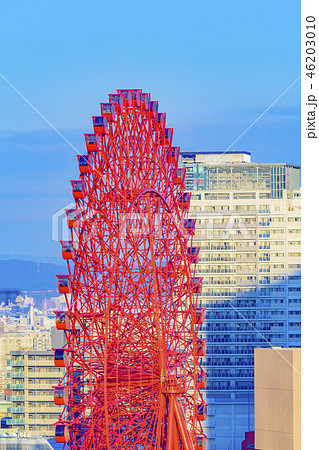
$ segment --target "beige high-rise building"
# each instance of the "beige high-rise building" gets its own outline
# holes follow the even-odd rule
[[[255,448],[261,450],[301,450],[301,348],[274,348],[272,349],[255,349]]]
[[[7,384],[7,365],[11,358],[10,352],[14,350],[40,350],[51,349],[51,334],[49,330],[44,331],[42,330],[36,331],[30,330],[26,330],[17,332],[5,332],[4,335],[0,336],[0,395],[3,395]]]
[[[7,389],[12,391],[9,399],[12,403],[12,407],[7,410],[12,419],[7,423],[11,423],[13,431],[18,431],[21,436],[31,437],[32,436],[54,436],[54,429],[53,425],[58,419],[62,411],[63,406],[58,406],[54,404],[54,393],[52,386],[58,385],[63,375],[63,368],[55,367],[54,362],[54,352],[51,350],[30,350],[26,351],[11,351],[10,370],[7,375],[8,379]]]

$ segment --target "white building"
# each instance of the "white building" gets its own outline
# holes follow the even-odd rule
[[[204,276],[201,298],[202,306],[206,307],[206,322],[202,329],[204,337],[207,341],[207,354],[202,363],[208,373],[207,401],[209,405],[206,432],[209,439],[207,450],[238,450],[246,432],[254,430],[254,405],[253,362],[254,348],[275,346],[288,347],[300,347],[300,300],[301,204],[299,180],[299,166],[288,164],[264,164],[252,163],[248,152],[182,154],[182,167],[186,168],[185,182],[186,190],[192,191],[190,217],[196,218],[196,232],[193,244],[201,248],[197,276]]]

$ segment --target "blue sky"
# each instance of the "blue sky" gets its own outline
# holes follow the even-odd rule
[[[214,1],[127,1],[101,2],[48,0],[23,2],[3,0],[0,6],[1,23],[1,72],[79,151],[84,153],[83,133],[92,130],[91,116],[99,112],[99,104],[118,88],[142,88],[160,102],[160,110],[167,113],[167,124],[174,128],[174,145],[180,145],[183,151],[224,150],[300,75],[300,2],[296,0],[266,1],[236,0]],[[77,178],[78,170],[75,151],[0,77],[0,132],[1,180],[0,253],[60,256],[60,246],[51,240],[51,215],[72,200],[69,180]],[[234,146],[234,150],[251,150],[253,160],[261,162],[283,162],[300,163],[300,80]]]

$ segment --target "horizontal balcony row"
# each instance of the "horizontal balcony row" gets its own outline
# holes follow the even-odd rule
[[[26,360],[13,360],[7,361],[7,365],[10,366],[25,366],[25,368],[28,366],[34,366],[51,368],[54,367],[53,356],[52,359],[50,359],[43,361],[38,359],[32,360],[24,359]]]
[[[223,320],[227,323],[227,322],[240,321],[242,318],[242,322],[246,320],[261,321],[267,320],[268,321],[281,320],[279,321],[285,322],[285,313],[282,314],[280,313],[272,315],[257,315],[241,314],[235,313],[232,315],[217,314],[211,315],[206,311],[205,318],[205,322],[214,322],[218,321],[219,322]]]
[[[202,287],[214,285],[218,286],[223,285],[228,285],[247,286],[256,286],[257,282],[256,280],[252,281],[238,281],[233,279],[231,280],[217,280],[213,279],[211,280],[204,279],[202,283]]]
[[[32,407],[28,406],[25,407],[25,411],[31,413],[47,414],[48,413],[59,413],[61,410],[61,405],[56,405],[54,404],[52,405],[48,403],[49,406],[36,406]],[[52,403],[52,398],[51,401]]]
[[[23,425],[25,424],[25,420],[24,419],[20,419],[10,418],[12,419],[8,419],[7,422],[8,425]]]
[[[234,344],[236,345],[241,344],[245,345],[248,344],[258,346],[265,343],[265,339],[267,340],[272,339],[272,336],[268,334],[263,336],[264,337],[259,336],[257,332],[255,335],[251,335],[251,337],[245,333],[240,338],[240,333],[232,338],[228,336],[221,338],[218,334],[214,340],[213,345],[217,345],[221,344],[223,345],[230,344]],[[282,346],[286,341],[286,334],[287,333],[283,332],[281,337],[276,337],[272,343],[276,342],[276,345]],[[208,351],[209,353],[209,348]]]
[[[24,384],[26,383],[14,384],[16,383],[7,384],[7,389],[16,390],[23,390],[27,389],[32,390],[50,390],[52,389],[52,385],[57,384],[58,384],[59,380],[55,380],[54,382],[52,379],[52,382],[46,384],[46,383],[41,384],[41,383],[33,383]]]
[[[235,326],[231,326],[227,327],[228,326],[217,328],[219,327],[207,326],[202,326],[201,332],[212,333],[212,334],[217,333],[223,332],[242,333],[254,333],[258,332],[263,333],[263,332],[276,333],[280,332],[283,333],[287,330],[287,325],[282,327],[274,326],[269,326],[266,324],[258,325],[251,321],[251,324],[247,324],[247,326],[239,327]],[[214,326],[214,323],[210,324]],[[208,353],[210,351],[207,349]]]
[[[253,369],[250,374],[236,374],[228,372],[224,372],[216,374],[215,373],[212,377],[208,377],[208,380],[215,380],[221,378],[229,378],[234,379],[238,378],[242,379],[243,378],[251,380],[255,379],[254,378],[254,374]]]
[[[14,402],[23,402],[25,398],[25,396],[21,395],[23,396],[19,396],[13,395],[12,396],[8,396],[8,400]]]
[[[24,413],[25,410],[24,407],[9,407],[8,409],[7,407],[7,412],[10,413]]]
[[[61,372],[60,371],[48,372],[33,372],[27,371],[29,372],[23,371],[9,371],[11,372],[7,372],[7,377],[10,378],[24,378],[24,379],[26,383],[28,379],[33,379],[35,378],[40,379],[44,379],[46,380],[56,378],[60,376]]]

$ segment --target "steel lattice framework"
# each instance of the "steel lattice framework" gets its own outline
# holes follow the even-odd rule
[[[56,311],[56,327],[64,330],[67,343],[62,349],[55,349],[55,364],[66,368],[64,377],[55,390],[55,403],[64,405],[63,413],[56,425],[56,440],[67,444],[72,449],[169,449],[205,449],[205,441],[201,423],[206,417],[206,405],[200,392],[200,387],[205,387],[207,378],[198,361],[205,354],[206,343],[198,338],[199,327],[204,322],[204,310],[196,306],[202,279],[194,277],[199,248],[192,245],[196,220],[188,219],[190,194],[184,191],[185,171],[178,168],[179,147],[172,147],[173,129],[165,128],[166,114],[158,113],[158,102],[151,101],[150,95],[138,90],[118,90],[116,94],[109,95],[109,103],[101,103],[101,116],[93,116],[94,134],[85,134],[88,154],[79,156],[80,179],[71,181],[77,208],[66,211],[71,240],[62,242],[62,256],[66,260],[69,274],[58,275],[60,292],[66,294],[68,311]]]

